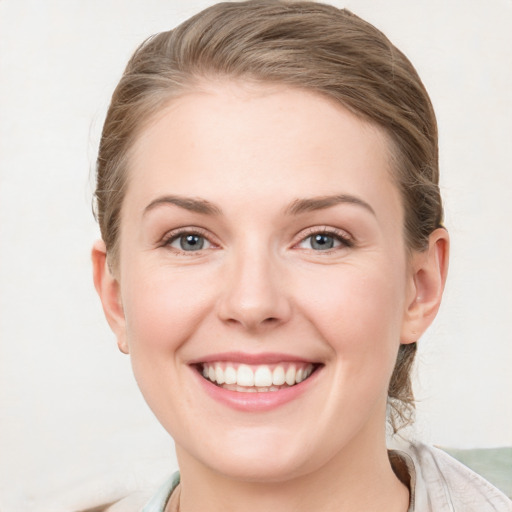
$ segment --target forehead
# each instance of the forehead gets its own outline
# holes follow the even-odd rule
[[[272,195],[282,197],[283,201],[297,196],[328,195],[335,192],[393,196],[393,201],[400,203],[390,168],[390,144],[383,130],[357,117],[342,106],[323,96],[309,91],[278,85],[231,82],[207,83],[169,102],[142,131],[132,148],[128,173],[128,192],[148,203],[156,193],[192,194],[218,201],[240,194],[254,198]]]

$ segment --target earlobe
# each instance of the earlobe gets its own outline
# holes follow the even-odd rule
[[[112,330],[116,336],[119,349],[124,353],[129,353],[126,337],[125,319],[121,299],[119,282],[112,273],[108,265],[106,247],[103,240],[98,240],[93,246],[91,255],[93,267],[93,279],[96,290],[100,298],[105,316]]]
[[[413,253],[411,262],[410,293],[408,294],[404,319],[402,330],[401,343],[406,344],[417,341],[434,319],[439,309],[447,276],[449,252],[449,237],[447,231],[443,228],[438,228],[429,236],[429,247],[425,251]]]

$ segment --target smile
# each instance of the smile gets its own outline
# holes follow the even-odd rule
[[[231,362],[212,362],[199,365],[199,370],[204,378],[224,389],[237,392],[254,393],[276,392],[296,385],[309,378],[316,368],[312,363],[283,363],[268,365],[257,365],[239,364]]]

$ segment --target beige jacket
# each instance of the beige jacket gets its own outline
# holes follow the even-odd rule
[[[512,512],[512,501],[492,485],[474,472],[441,450],[423,444],[403,443],[396,449],[390,450],[390,459],[395,466],[397,457],[405,467],[410,479],[411,501],[409,512]],[[142,493],[130,495],[116,503],[82,510],[79,512],[163,512],[172,493],[171,512],[176,512],[179,492],[179,474],[174,474],[149,501],[147,494]]]
[[[411,480],[411,505],[410,512],[512,512],[512,502],[505,495],[484,479],[440,449],[421,444],[407,444],[402,449],[394,451],[406,464]]]

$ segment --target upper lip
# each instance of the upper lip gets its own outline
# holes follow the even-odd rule
[[[258,353],[230,352],[224,352],[220,353],[210,354],[190,361],[189,365],[204,363],[221,362],[233,362],[250,365],[265,364],[276,364],[284,362],[311,363],[315,362],[313,360],[298,356],[284,353],[270,353],[272,352]]]

